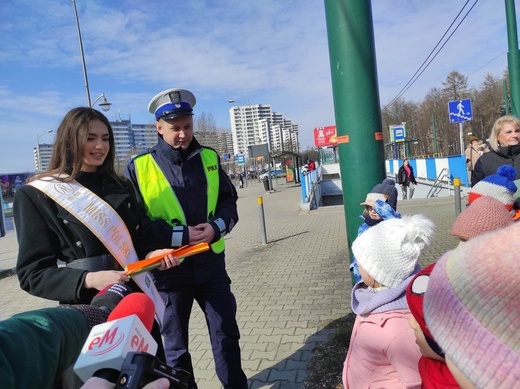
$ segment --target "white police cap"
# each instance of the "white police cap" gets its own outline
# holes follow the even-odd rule
[[[165,119],[163,120],[189,115],[193,115],[193,107],[195,106],[196,102],[195,96],[188,90],[177,88],[172,88],[161,92],[152,98],[148,105],[149,112],[155,115],[156,120]]]

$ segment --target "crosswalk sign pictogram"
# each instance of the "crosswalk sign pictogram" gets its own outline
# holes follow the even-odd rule
[[[450,123],[458,123],[467,121],[473,119],[471,101],[470,99],[465,99],[461,100],[457,100],[448,102],[449,113],[449,117]]]

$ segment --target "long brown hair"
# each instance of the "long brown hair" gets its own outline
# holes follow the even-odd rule
[[[109,149],[106,157],[102,165],[97,168],[97,172],[108,174],[118,181],[120,180],[114,168],[115,158],[115,145],[112,127],[107,119],[101,112],[89,107],[78,107],[69,111],[62,120],[57,130],[56,136],[48,170],[42,173],[31,177],[30,181],[38,178],[65,173],[70,176],[61,180],[65,182],[75,180],[80,172],[83,165],[84,152],[83,147],[87,139],[90,120],[98,120],[105,124],[109,133]]]

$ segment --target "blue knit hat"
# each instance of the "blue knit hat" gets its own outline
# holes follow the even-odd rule
[[[397,189],[395,186],[395,180],[388,178],[377,184],[369,193],[378,193],[382,194],[386,196],[386,201],[395,211],[397,207],[397,203],[398,193]]]
[[[477,198],[484,196],[491,196],[503,203],[509,211],[512,209],[514,201],[514,195],[517,190],[517,187],[513,180],[516,180],[517,172],[515,168],[509,165],[504,165],[497,168],[497,173],[486,177],[473,186],[468,194],[468,204],[470,204]]]

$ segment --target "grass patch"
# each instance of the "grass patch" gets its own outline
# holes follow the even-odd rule
[[[302,389],[343,389],[342,381],[341,377],[343,368],[343,364],[347,354],[350,337],[355,319],[355,314],[351,313],[329,324],[326,329],[335,329],[334,332],[324,344],[317,345],[313,350],[313,355],[307,366],[307,378],[303,384]]]

